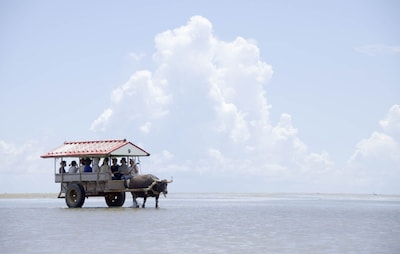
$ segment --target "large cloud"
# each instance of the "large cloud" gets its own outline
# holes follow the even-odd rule
[[[269,113],[270,108],[266,95],[266,84],[273,74],[272,67],[261,59],[259,49],[253,40],[248,40],[240,37],[228,42],[220,40],[213,34],[212,24],[204,17],[194,16],[184,26],[158,34],[155,38],[155,52],[152,58],[157,67],[152,71],[138,71],[123,85],[112,92],[111,107],[106,109],[92,124],[92,130],[106,129],[108,133],[123,129],[133,134],[137,140],[146,141],[146,145],[152,147],[152,151],[156,153],[153,157],[153,168],[160,171],[179,172],[191,171],[201,174],[215,174],[219,172],[241,175],[250,173],[262,178],[287,176],[295,178],[300,175],[310,176],[316,172],[322,173],[332,168],[332,163],[327,153],[309,153],[307,147],[297,135],[297,130],[292,124],[292,117],[286,113],[282,114],[278,123],[274,125],[270,122]]]
[[[214,35],[211,23],[203,17],[195,16],[184,26],[158,34],[155,38],[154,70],[144,70],[135,72],[127,82],[112,92],[110,106],[93,123],[92,130],[104,130],[115,135],[126,133],[150,147],[153,155],[149,166],[152,172],[188,175],[188,183],[200,176],[212,177],[207,180],[211,185],[212,178],[235,177],[239,179],[247,179],[248,190],[259,191],[273,190],[263,187],[257,188],[252,185],[270,185],[277,191],[282,182],[283,191],[333,191],[344,190],[376,191],[383,190],[389,192],[395,188],[392,181],[386,189],[383,183],[387,176],[395,180],[399,170],[399,144],[396,139],[399,133],[400,105],[394,105],[385,118],[380,123],[384,132],[373,132],[369,138],[361,140],[356,146],[354,153],[344,167],[334,163],[327,152],[311,152],[299,136],[290,114],[283,113],[277,123],[271,123],[269,113],[271,108],[266,97],[266,85],[273,74],[272,67],[262,60],[259,49],[254,41],[239,37],[231,41],[222,41]],[[257,184],[251,182],[249,175],[255,177]]]

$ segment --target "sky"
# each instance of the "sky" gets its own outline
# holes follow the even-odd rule
[[[169,192],[223,192],[400,194],[400,2],[387,0],[291,1],[117,1],[0,1],[0,193],[32,193],[59,192],[60,185],[54,182],[54,160],[39,157],[67,141],[127,139],[149,152],[152,156],[141,158],[141,174],[150,173],[174,181],[169,187]]]

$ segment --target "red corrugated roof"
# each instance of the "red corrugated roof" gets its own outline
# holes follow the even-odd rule
[[[115,151],[126,146],[129,152],[130,153],[125,155],[139,156],[146,156],[151,155],[142,149],[125,139],[123,140],[108,140],[86,141],[82,141],[66,142],[61,146],[41,156],[42,158],[59,157],[65,157],[96,156],[102,156],[111,155]],[[136,153],[131,154],[131,150],[135,150]],[[124,155],[126,154],[118,154],[120,155]]]

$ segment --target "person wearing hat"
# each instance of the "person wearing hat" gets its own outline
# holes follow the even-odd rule
[[[91,162],[91,159],[87,157],[86,159],[85,157],[85,163],[84,172],[92,172],[92,167],[90,166]]]

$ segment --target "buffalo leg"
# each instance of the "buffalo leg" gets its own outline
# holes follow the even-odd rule
[[[131,192],[133,200],[133,207],[138,208],[139,206],[136,199],[136,195],[132,192]]]
[[[147,198],[148,197],[144,196],[142,207],[143,208],[145,208],[145,205]]]
[[[138,208],[139,206],[136,199],[137,198],[133,198],[133,207]]]
[[[159,197],[158,194],[155,198],[155,203],[156,203],[155,207],[158,208],[158,201]]]

